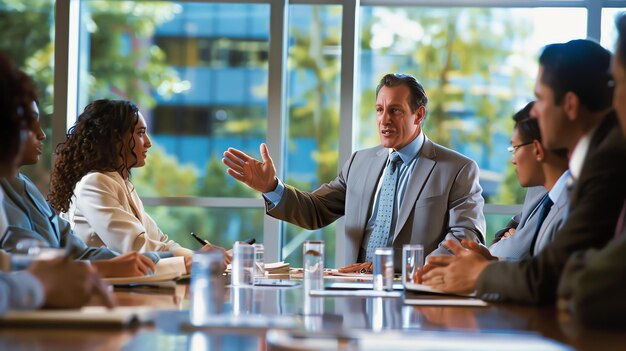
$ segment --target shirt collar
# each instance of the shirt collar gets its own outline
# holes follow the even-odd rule
[[[578,142],[574,148],[570,158],[569,165],[569,170],[570,168],[572,178],[578,179],[582,170],[585,159],[587,154],[589,150],[590,142],[598,126],[596,126],[583,136]]]
[[[414,138],[411,142],[401,149],[396,151],[400,156],[404,164],[406,165],[418,155],[425,141],[425,135],[420,131],[417,137]],[[389,153],[393,152],[393,149],[389,149]]]
[[[552,188],[549,192],[548,195],[554,204],[555,203],[556,203],[561,194],[565,189],[568,181],[570,177],[570,171],[566,170],[557,180]]]

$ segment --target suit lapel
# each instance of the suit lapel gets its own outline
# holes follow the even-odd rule
[[[359,219],[358,223],[362,224],[362,229],[364,233],[371,212],[372,204],[376,191],[378,183],[387,160],[389,152],[388,149],[381,148],[367,163],[362,171],[365,176],[359,183],[358,186],[363,189],[361,195],[361,200],[358,205],[359,209],[357,213],[359,214]]]
[[[539,247],[544,247],[541,245],[542,241],[546,240],[546,235],[548,235],[550,231],[549,230],[552,226],[552,222],[560,216],[565,205],[567,201],[567,193],[564,188],[563,193],[559,197],[556,204],[553,206],[544,220],[540,229],[536,242],[533,255],[537,255],[540,251]]]
[[[433,143],[427,138],[425,138],[424,143],[418,157],[417,163],[413,172],[409,179],[405,195],[399,211],[394,231],[394,241],[405,224],[423,188],[434,168],[436,164],[436,155]]]

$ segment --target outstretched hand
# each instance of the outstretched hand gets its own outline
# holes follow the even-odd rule
[[[258,161],[239,150],[230,147],[224,154],[222,161],[228,167],[227,172],[229,175],[256,190],[263,193],[273,191],[276,187],[278,182],[276,178],[276,171],[272,160],[269,154],[266,144],[260,144],[260,152],[262,161]]]
[[[366,273],[371,274],[373,269],[373,267],[372,262],[365,262],[363,263],[356,263],[345,266],[338,269],[338,272],[343,273]]]

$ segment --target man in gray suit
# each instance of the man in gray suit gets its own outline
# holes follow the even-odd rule
[[[509,150],[512,154],[512,161],[516,168],[516,174],[520,184],[525,187],[540,185],[549,192],[536,199],[532,199],[532,205],[527,208],[524,221],[520,223],[514,235],[503,238],[489,247],[491,255],[510,260],[517,260],[533,256],[552,240],[554,232],[562,227],[567,201],[566,183],[569,177],[567,157],[563,153],[546,150],[541,142],[541,136],[537,120],[530,118],[530,111],[534,102],[532,102],[513,116],[516,122],[511,139],[511,146]],[[546,208],[549,202],[551,208]]]
[[[374,247],[393,246],[397,269],[403,244],[423,244],[426,254],[436,255],[449,254],[449,250],[439,243],[448,239],[484,242],[485,220],[482,211],[484,202],[478,180],[478,168],[475,162],[428,139],[422,131],[422,123],[426,115],[427,97],[422,87],[414,77],[402,74],[388,74],[382,78],[376,90],[376,106],[377,128],[381,142],[380,146],[355,152],[345,164],[335,179],[312,192],[304,192],[284,184],[279,180],[265,145],[261,145],[262,161],[258,161],[238,150],[230,148],[225,152],[223,162],[230,168],[226,171],[236,179],[264,194],[268,215],[310,229],[322,228],[345,215],[345,262],[364,263],[351,266],[348,270],[370,269]]]

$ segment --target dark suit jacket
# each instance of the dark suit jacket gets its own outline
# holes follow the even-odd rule
[[[554,302],[560,275],[568,258],[573,252],[585,249],[603,247],[613,236],[613,232],[626,191],[626,144],[617,125],[615,114],[611,112],[601,123],[593,137],[582,171],[571,197],[569,217],[562,229],[555,235],[554,240],[537,256],[518,262],[496,262],[489,265],[480,275],[476,285],[478,297],[489,300],[504,300],[531,303],[549,303]]]
[[[400,208],[393,236],[394,256],[397,270],[402,256],[401,252],[403,244],[423,244],[426,255],[438,249],[443,254],[448,253],[445,248],[438,248],[439,243],[447,239],[466,239],[484,243],[485,220],[482,212],[484,201],[481,195],[482,189],[478,181],[478,168],[475,162],[464,156],[434,143],[426,138]],[[363,246],[366,225],[370,215],[378,182],[388,157],[388,149],[380,146],[355,152],[346,163],[337,178],[312,192],[304,192],[285,185],[285,191],[279,203],[267,211],[270,216],[287,221],[308,229],[318,229],[331,223],[345,214],[345,230],[346,244],[344,256],[347,263],[356,263]]]
[[[587,325],[601,327],[626,327],[626,304],[623,300],[626,296],[626,285],[623,280],[626,275],[626,227],[619,239],[614,240],[601,250],[592,249],[575,253],[568,261],[561,279],[558,292],[560,297],[570,300],[570,306],[573,313],[578,320]]]

